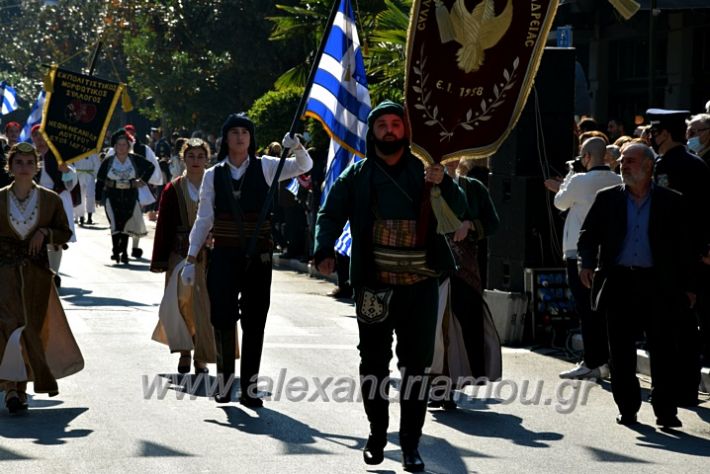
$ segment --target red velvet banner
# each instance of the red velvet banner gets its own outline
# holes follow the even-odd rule
[[[532,87],[559,0],[414,0],[412,8],[408,35],[405,98],[412,139],[412,151],[425,162],[443,162],[464,157],[485,157],[494,153],[517,122]]]

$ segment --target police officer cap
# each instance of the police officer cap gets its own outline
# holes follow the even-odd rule
[[[679,126],[680,125],[685,126],[685,119],[690,115],[690,111],[686,110],[674,110],[655,108],[651,108],[646,111],[647,117],[652,128],[657,129],[667,129]]]

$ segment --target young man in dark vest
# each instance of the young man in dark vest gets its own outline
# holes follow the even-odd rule
[[[201,186],[197,218],[190,235],[187,263],[182,273],[183,284],[193,285],[195,272],[194,263],[210,232],[214,238],[214,247],[208,269],[207,284],[211,308],[211,321],[214,328],[217,348],[217,371],[223,382],[223,390],[215,394],[216,402],[225,403],[231,400],[231,382],[235,369],[235,324],[240,319],[242,331],[240,380],[240,404],[254,408],[261,407],[263,403],[256,393],[257,381],[263,345],[264,328],[270,303],[273,243],[271,239],[271,226],[268,218],[258,230],[255,249],[251,256],[246,255],[250,240],[255,233],[255,225],[275,176],[279,158],[266,156],[257,159],[253,122],[243,114],[231,114],[222,126],[222,141],[218,156],[219,163],[206,171]],[[283,146],[292,150],[296,156],[286,160],[279,180],[286,180],[309,171],[312,165],[310,156],[297,139],[287,134],[283,141]]]

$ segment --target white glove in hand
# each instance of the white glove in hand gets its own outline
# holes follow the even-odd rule
[[[183,268],[180,275],[181,280],[184,285],[189,286],[193,286],[195,281],[195,264],[187,263]]]
[[[300,142],[295,134],[294,133],[293,138],[288,131],[284,137],[282,141],[282,146],[287,149],[291,149],[301,144],[300,143]]]

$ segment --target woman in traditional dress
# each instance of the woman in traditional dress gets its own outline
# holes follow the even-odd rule
[[[0,300],[0,380],[5,394],[5,404],[11,415],[27,410],[27,381],[33,381],[35,393],[48,393],[51,397],[58,393],[57,379],[77,372],[83,368],[83,359],[69,327],[54,285],[47,254],[47,245],[61,245],[67,242],[72,234],[60,197],[52,191],[37,185],[33,180],[39,169],[39,156],[35,148],[27,143],[17,143],[9,151],[7,167],[15,182],[0,190]]]
[[[111,136],[111,144],[116,154],[107,158],[102,162],[97,175],[96,192],[96,201],[104,204],[107,217],[111,225],[112,243],[113,252],[111,258],[117,263],[128,263],[127,245],[129,236],[145,236],[147,231],[138,198],[138,189],[146,185],[153,172],[154,165],[145,159],[129,152],[130,144],[126,130],[120,129]]]
[[[465,176],[466,164],[455,160],[446,164],[447,172],[455,180],[466,196],[468,206],[458,230],[449,238],[452,251],[456,257],[459,269],[440,283],[440,300],[434,359],[430,372],[439,376],[432,386],[429,407],[435,408],[456,409],[456,403],[452,395],[453,391],[472,383],[479,384],[500,379],[502,368],[500,341],[489,310],[484,300],[478,258],[478,243],[496,231],[499,224],[499,219],[487,189],[480,181]]]
[[[209,300],[206,288],[207,249],[203,249],[197,257],[195,286],[191,287],[183,286],[178,276],[187,255],[190,231],[196,218],[200,186],[210,155],[209,145],[201,139],[191,139],[185,142],[179,154],[186,171],[166,185],[161,195],[153,252],[150,268],[153,272],[166,272],[166,288],[159,314],[160,318],[152,338],[169,346],[172,352],[180,352],[178,373],[190,372],[191,351],[194,347],[194,363],[195,373],[207,373],[206,363],[215,363],[215,345],[213,332],[209,317],[210,313]]]

